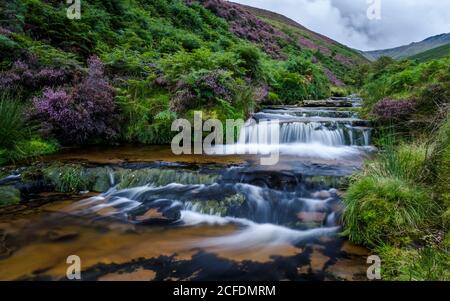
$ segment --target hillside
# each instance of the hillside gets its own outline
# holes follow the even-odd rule
[[[415,60],[417,60],[420,62],[425,62],[430,60],[439,59],[446,56],[450,53],[450,43],[443,45],[426,51],[415,55],[408,58]]]
[[[201,109],[207,117],[226,118],[246,118],[260,104],[295,104],[304,99],[322,99],[330,96],[333,87],[354,83],[354,66],[365,61],[359,54],[323,36],[314,33],[288,19],[220,0],[156,0],[108,1],[84,0],[81,20],[67,19],[65,2],[28,0],[0,2],[0,61],[1,113],[3,119],[15,117],[10,123],[4,123],[5,131],[19,135],[4,140],[0,145],[0,156],[9,161],[56,150],[59,144],[74,146],[103,143],[127,143],[168,144],[173,136],[170,127],[176,117],[192,118],[194,111]],[[36,124],[32,131],[28,124]]]
[[[398,47],[389,49],[372,51],[365,52],[366,57],[372,60],[375,60],[382,56],[387,56],[391,57],[395,59],[400,59],[409,57],[431,49],[450,43],[450,33],[446,33],[430,37],[420,42],[415,42],[408,45]]]
[[[239,4],[235,4],[246,10],[288,35],[303,49],[308,49],[316,53],[315,57],[328,69],[326,71],[331,79],[335,74],[337,78],[336,82],[343,80],[349,81],[348,74],[351,68],[347,68],[350,66],[366,63],[368,62],[367,58],[359,52],[339,43],[335,40],[310,30],[297,22],[283,15],[271,11]]]

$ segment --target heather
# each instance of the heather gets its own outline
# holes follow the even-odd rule
[[[39,124],[38,134],[44,139],[56,139],[62,145],[72,146],[96,143],[133,143],[164,144],[170,141],[170,123],[176,117],[191,116],[194,110],[203,109],[207,115],[228,118],[246,118],[258,105],[274,103],[295,104],[306,99],[329,97],[331,87],[352,83],[348,62],[356,63],[358,55],[334,42],[312,36],[300,39],[297,30],[292,37],[291,31],[236,4],[217,0],[200,1],[164,0],[127,2],[87,0],[83,2],[83,17],[78,21],[67,20],[65,4],[55,2],[28,0],[22,1],[15,0],[1,3],[0,24],[0,85],[3,90],[11,91],[24,106],[31,108],[25,117]],[[335,63],[348,71],[336,72]],[[307,40],[318,47],[306,47]]]

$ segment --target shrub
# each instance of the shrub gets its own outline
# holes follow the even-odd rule
[[[426,113],[435,113],[443,103],[444,104],[450,102],[450,93],[449,89],[445,87],[442,83],[432,83],[423,88],[418,99],[417,107],[421,112]]]
[[[26,91],[35,91],[46,86],[55,86],[64,84],[69,81],[69,76],[65,70],[40,66],[35,57],[30,57],[25,61],[19,60],[14,63],[11,69],[0,73],[0,88],[4,90],[10,90],[23,89]]]
[[[233,101],[234,93],[233,89],[235,85],[235,83],[230,73],[220,69],[216,70],[212,70],[198,76],[196,74],[190,79],[190,83],[179,81],[175,89],[175,93],[172,98],[170,104],[170,109],[175,112],[182,113],[192,109],[200,107],[204,108],[213,106],[220,100],[230,103]]]
[[[54,90],[49,88],[44,91],[41,97],[35,97],[33,101],[33,110],[30,114],[32,118],[41,119],[45,132],[53,135],[64,143],[71,144],[83,144],[96,139],[112,139],[118,134],[119,120],[118,111],[114,99],[114,89],[108,83],[104,77],[103,70],[103,65],[98,58],[93,57],[88,61],[89,69],[88,74],[80,84],[68,92],[62,89]]]
[[[410,117],[415,110],[415,102],[411,100],[400,100],[384,99],[377,103],[374,107],[372,113],[375,118],[379,121],[385,123],[394,123],[398,122],[405,121]]]

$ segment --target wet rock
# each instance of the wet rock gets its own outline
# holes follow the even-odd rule
[[[100,281],[149,281],[154,280],[155,276],[156,276],[156,272],[151,270],[147,270],[142,268],[138,268],[138,269],[132,272],[121,272],[111,273],[104,275],[97,279]]]
[[[309,100],[303,101],[302,106],[305,107],[352,107],[353,103],[350,101],[346,99],[341,99],[343,100]]]
[[[242,207],[247,199],[241,194],[236,194],[225,198],[225,199],[221,200],[199,201],[191,201],[193,207],[198,211],[202,213],[216,215],[224,216],[228,215],[233,216],[239,216],[242,212],[243,208]]]
[[[90,178],[92,178],[91,182],[93,183],[92,187],[92,191],[97,192],[105,192],[110,188],[112,183],[111,184],[110,172],[108,169],[104,168],[96,168],[91,170],[90,169],[89,174]]]
[[[318,223],[322,223],[324,220],[326,216],[326,213],[322,212],[299,212],[297,215],[298,219],[303,222],[306,223],[311,223],[309,222]]]
[[[17,204],[20,202],[20,191],[13,186],[0,186],[0,207],[5,206]]]
[[[80,235],[75,231],[73,231],[69,229],[55,229],[57,230],[52,230],[47,233],[46,238],[51,241],[54,242],[63,242],[70,241],[78,237]]]
[[[181,218],[181,206],[172,203],[174,202],[167,200],[165,201],[160,201],[155,204],[151,204],[148,206],[135,210],[129,214],[129,220],[139,224],[150,225],[164,225],[173,223],[177,221]]]
[[[369,250],[363,247],[355,245],[348,241],[345,241],[341,249],[341,251],[342,251],[350,255],[363,256],[369,256]]]

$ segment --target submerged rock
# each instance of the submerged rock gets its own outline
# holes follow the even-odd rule
[[[20,202],[20,191],[13,186],[0,186],[0,207],[5,206],[17,204]]]

